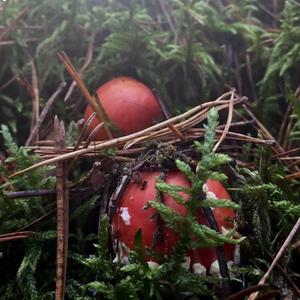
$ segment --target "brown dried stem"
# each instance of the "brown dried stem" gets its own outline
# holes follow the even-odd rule
[[[228,116],[226,124],[223,132],[221,136],[216,144],[213,149],[213,152],[217,152],[216,151],[225,138],[228,132],[232,121],[233,111],[234,104],[233,103],[234,95],[235,95],[233,90],[232,92],[228,108]]]
[[[280,127],[278,139],[278,142],[281,144],[283,144],[285,132],[285,130],[287,126],[288,119],[290,115],[292,107],[290,102],[289,104],[283,118],[282,123]]]
[[[35,138],[36,138],[38,131],[46,116],[49,110],[53,104],[58,95],[60,94],[66,85],[66,83],[65,82],[61,82],[57,89],[53,94],[47,101],[40,115],[38,120],[32,130],[29,137],[26,142],[25,144],[26,146],[31,145]]]
[[[4,40],[12,31],[14,31],[17,25],[17,24],[20,20],[28,11],[27,7],[26,9],[25,7],[12,21],[0,34],[0,41]]]
[[[57,245],[56,268],[56,281],[55,300],[60,300],[64,299],[67,268],[68,235],[69,231],[69,204],[68,175],[68,166],[66,161],[62,161],[56,163],[56,176],[57,184],[56,182],[57,205]],[[54,124],[54,127],[57,134],[57,150],[60,151],[64,150],[65,146],[65,130],[63,122],[59,123],[59,122],[56,116]]]
[[[300,225],[300,217],[299,217],[296,223],[286,239],[284,243],[278,252],[274,259],[269,268],[258,284],[260,285],[265,284],[266,280],[268,279],[279,260],[284,253],[287,247],[288,247],[292,240],[295,235],[299,229]],[[258,292],[254,293],[249,296],[249,300],[253,300],[257,298],[258,294]]]
[[[96,31],[91,34],[90,41],[88,45],[86,54],[85,61],[83,65],[80,69],[78,73],[81,77],[84,73],[84,72],[88,66],[89,66],[92,61],[94,48],[94,42],[96,34]],[[64,99],[64,101],[67,101],[70,97],[71,96],[73,91],[77,84],[75,80],[74,80],[71,85]]]
[[[170,129],[167,126],[170,124],[175,124],[174,126],[181,129],[183,128],[186,130],[192,127],[196,124],[204,120],[207,115],[207,111],[210,107],[215,106],[218,110],[228,108],[229,102],[232,100],[221,100],[225,95],[224,93],[224,95],[215,101],[208,102],[197,106],[186,112],[180,115],[164,121],[158,124],[152,126],[136,133],[106,141],[101,142],[95,145],[84,149],[80,149],[71,153],[66,153],[61,155],[38,163],[28,168],[14,174],[10,176],[10,178],[24,173],[39,167],[55,163],[64,160],[73,158],[84,154],[91,153],[112,147],[119,147],[127,143],[130,143],[137,139],[148,140],[151,136],[152,140],[156,140],[162,134],[167,135],[171,133]],[[233,100],[235,105],[239,103],[243,103],[243,99],[238,98]],[[228,95],[232,92],[230,92],[225,94]],[[197,116],[195,119],[195,115]]]
[[[250,116],[252,120],[254,120],[261,132],[266,139],[273,140],[274,142],[274,144],[273,149],[276,154],[278,154],[282,152],[284,152],[284,150],[282,147],[276,140],[272,135],[265,127],[255,116],[248,106],[244,104],[243,107],[249,115]]]
[[[0,243],[7,242],[15,241],[16,240],[25,239],[32,235],[34,233],[31,231],[18,231],[20,232],[15,232],[11,233],[3,234],[0,235]]]
[[[33,129],[34,125],[38,122],[39,118],[39,112],[40,114],[39,107],[40,103],[39,94],[38,79],[36,67],[33,60],[32,62],[31,60],[31,64],[32,82],[32,90],[33,94],[32,101],[32,115],[31,130]],[[38,134],[37,132],[36,137],[38,140]]]
[[[84,83],[79,74],[73,65],[71,61],[65,52],[61,52],[57,54],[64,65],[66,69],[72,78],[77,84],[79,88],[83,95],[96,113],[97,116],[99,120],[102,120],[102,117],[104,114],[103,110],[100,105],[90,93]],[[109,138],[109,139],[113,138],[113,137],[106,123],[104,127]]]
[[[224,300],[242,300],[246,297],[245,296],[249,295],[254,292],[257,291],[265,289],[268,285],[264,284],[265,285],[258,285],[249,287],[242,290],[236,293],[231,295]]]

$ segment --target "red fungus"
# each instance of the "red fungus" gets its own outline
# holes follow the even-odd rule
[[[178,234],[162,224],[161,228],[162,238],[154,243],[154,237],[158,229],[157,219],[155,218],[157,211],[153,208],[144,209],[149,200],[154,200],[156,196],[155,182],[160,172],[141,172],[142,179],[146,184],[139,184],[132,182],[127,186],[119,202],[111,225],[114,242],[114,247],[119,259],[126,261],[128,251],[134,249],[135,245],[135,236],[138,230],[141,229],[142,235],[142,245],[143,249],[150,248],[164,255],[169,255],[176,244],[179,238]],[[185,263],[186,267],[191,269],[194,273],[201,274],[208,272],[216,274],[218,265],[215,248],[202,248],[200,249],[190,250],[185,258]],[[221,232],[233,227],[229,219],[233,219],[236,215],[232,209],[224,208],[213,208],[213,213],[219,228]],[[208,180],[203,188],[208,198],[229,199],[231,198],[221,183],[213,180]],[[173,171],[168,173],[164,181],[170,184],[186,187],[190,187],[190,183],[184,175],[178,171]],[[173,209],[182,216],[185,216],[187,212],[186,208],[178,203],[168,195],[163,195],[164,204]],[[235,245],[224,244],[224,249],[226,261],[232,261],[234,257]],[[200,208],[197,213],[197,219],[199,223],[209,226],[208,222],[202,210]],[[187,201],[189,197],[187,194],[182,192],[181,196]],[[151,259],[145,256],[145,260],[150,260],[149,265],[153,265]]]
[[[97,91],[101,104],[107,116],[112,123],[122,134],[127,135],[144,129],[154,124],[160,117],[161,112],[159,104],[156,98],[150,89],[142,83],[130,77],[118,77],[107,82],[100,87]],[[95,136],[95,140],[103,140],[108,138],[103,128]],[[88,105],[84,114],[84,118],[86,121],[93,112],[92,106]],[[102,121],[95,117],[90,127],[90,132]]]
[[[161,227],[163,239],[158,240],[153,246],[154,236],[158,229],[156,217],[157,211],[153,208],[144,209],[149,200],[154,200],[156,196],[156,190],[155,188],[156,178],[161,173],[157,172],[142,172],[142,180],[146,183],[142,185],[133,182],[128,185],[119,201],[117,209],[112,221],[112,229],[113,235],[117,237],[117,241],[113,242],[116,250],[121,257],[126,255],[127,249],[134,250],[135,235],[140,228],[142,232],[142,244],[143,248],[152,248],[162,254],[170,254],[170,252],[178,240],[178,234],[171,230],[165,226]],[[166,177],[165,182],[176,185],[186,186],[190,186],[190,184],[186,178],[179,172],[170,172]],[[167,195],[164,195],[164,203],[182,215],[186,215],[186,208],[178,203]],[[183,194],[181,195],[187,200],[189,195]]]

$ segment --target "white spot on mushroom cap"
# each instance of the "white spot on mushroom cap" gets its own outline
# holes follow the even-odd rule
[[[210,191],[209,190],[206,194],[206,198],[209,199],[218,199],[215,193],[214,193]]]
[[[189,256],[185,256],[184,258],[184,262],[182,264],[181,262],[181,267],[185,269],[185,270],[189,270],[190,269],[191,259]]]
[[[218,260],[216,260],[211,264],[210,271],[210,275],[221,277],[220,272],[220,270]],[[227,266],[229,270],[229,274],[231,278],[233,275],[230,271],[230,270],[234,263],[231,260],[227,262]]]
[[[218,199],[216,195],[214,195],[216,194],[210,191],[209,191],[207,192],[206,193],[206,199],[214,199],[214,200]],[[215,208],[216,207],[211,207],[211,210],[214,210]]]
[[[131,217],[129,213],[128,207],[120,207],[120,215],[125,224],[129,226],[131,224],[130,221]]]
[[[220,270],[218,260],[215,260],[211,265],[209,273],[212,275],[216,276],[220,276]]]
[[[147,263],[149,267],[149,268],[153,270],[153,269],[157,269],[159,266],[159,264],[153,261],[148,261]]]
[[[113,245],[114,249],[116,252],[116,256],[113,261],[115,263],[119,262],[122,264],[127,264],[129,263],[128,254],[130,250],[126,245],[126,244],[117,239],[114,239],[113,241]]]
[[[207,193],[209,190],[207,184],[203,184],[202,189],[204,193]]]
[[[200,263],[194,263],[192,266],[193,273],[197,275],[202,275],[206,274],[206,270],[205,266],[204,266]]]
[[[123,256],[115,255],[117,256],[113,259],[113,263],[117,263],[120,262],[120,263],[125,265],[130,263],[129,262],[128,256]]]
[[[223,226],[222,225],[221,230],[222,234],[225,235],[229,233],[229,230],[227,229]]]

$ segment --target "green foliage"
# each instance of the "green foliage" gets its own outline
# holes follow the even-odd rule
[[[297,205],[291,202],[292,201],[283,200],[274,203],[275,208],[284,216],[288,216],[292,218],[294,221],[300,214],[300,205]]]
[[[13,170],[16,171],[30,166],[39,161],[38,158],[23,147],[18,147],[15,143],[6,125],[2,125],[1,130],[9,157],[0,163],[0,170],[1,174],[6,180],[0,186],[0,204],[1,208],[0,215],[1,220],[0,233],[5,233],[17,229],[33,220],[37,217],[47,212],[51,204],[37,196],[36,200],[23,198],[16,200],[10,200],[5,197],[5,192],[15,191],[16,190],[45,189],[54,189],[55,177],[49,176],[45,176],[45,172],[49,172],[51,169],[50,167],[38,169],[30,174],[30,176],[26,175],[17,177],[9,180],[7,178]]]
[[[287,1],[281,16],[281,34],[270,33],[265,30],[264,11],[272,9],[268,5],[255,0],[215,1],[195,1],[171,0],[166,3],[140,0],[132,1],[83,1],[61,0],[47,1],[27,0],[22,2],[14,1],[6,1],[1,12],[0,26],[8,26],[23,8],[28,9],[16,27],[6,39],[14,43],[2,46],[3,63],[0,72],[0,82],[6,84],[11,78],[24,76],[30,84],[32,76],[31,61],[35,63],[38,75],[41,104],[52,94],[61,79],[69,79],[57,56],[57,52],[65,51],[78,69],[85,63],[87,50],[93,43],[92,62],[87,68],[83,78],[93,94],[100,84],[114,76],[127,75],[139,78],[157,91],[160,96],[174,113],[193,105],[198,104],[200,100],[216,96],[229,85],[241,88],[240,92],[250,97],[265,99],[275,93],[262,93],[256,82],[263,81],[263,92],[276,85],[272,78],[278,73],[284,76],[294,90],[294,82],[286,76],[298,61],[297,52],[298,47],[297,28],[299,16],[298,6],[291,1]],[[0,88],[0,99],[6,104],[0,108],[5,117],[0,122],[5,122],[21,141],[29,134],[29,122],[31,107],[31,96],[20,81],[14,80],[3,89]],[[63,115],[68,120],[80,117],[71,102],[66,109],[60,103],[54,108],[55,112]],[[271,39],[272,43],[264,42]]]
[[[256,149],[254,162],[257,169],[255,171],[243,168],[239,170],[240,175],[239,179],[235,184],[236,187],[230,190],[238,192],[235,196],[240,201],[241,207],[241,214],[248,223],[248,227],[251,232],[248,236],[250,240],[256,241],[252,246],[252,253],[263,253],[271,255],[276,252],[283,242],[290,231],[299,214],[299,209],[297,192],[294,192],[292,186],[285,181],[284,176],[286,170],[280,164],[276,163],[271,160],[270,150],[263,146]],[[287,266],[289,262],[288,258],[285,262]],[[252,267],[256,264],[252,261]],[[257,265],[259,271],[261,266]]]
[[[126,296],[126,299],[164,299],[173,295],[175,292],[180,299],[185,299],[183,294],[187,292],[197,295],[210,295],[211,291],[207,287],[207,283],[214,283],[218,279],[195,275],[181,268],[175,268],[176,263],[174,259],[165,260],[158,266],[150,267],[144,260],[141,247],[141,238],[140,233],[137,233],[136,242],[136,250],[129,253],[129,264],[124,265],[114,262],[110,259],[107,246],[108,229],[108,221],[107,217],[103,217],[100,222],[99,241],[95,246],[98,253],[86,258],[82,256],[74,256],[79,263],[84,265],[91,276],[96,279],[87,283],[77,287],[76,299],[93,299],[98,296],[102,296],[105,299],[111,299],[116,300]],[[174,285],[174,291],[170,290],[169,285]]]
[[[0,290],[0,295],[1,299],[14,299],[18,298],[27,299],[41,299],[39,295],[43,294],[48,292],[42,289],[45,287],[38,285],[37,281],[41,281],[40,280],[37,269],[37,265],[43,261],[43,265],[48,257],[47,255],[43,257],[43,253],[46,249],[44,244],[49,240],[52,240],[56,238],[56,232],[52,231],[46,231],[42,233],[36,233],[25,241],[24,249],[25,251],[24,256],[16,273],[15,279],[11,280],[6,286],[2,286]],[[7,277],[7,274],[4,275]]]
[[[29,199],[23,198],[15,200],[8,199],[5,194],[12,191],[19,190],[42,189],[54,189],[55,178],[50,176],[45,176],[45,171],[49,172],[50,168],[45,168],[34,171],[30,176],[27,175],[11,179],[6,178],[11,172],[28,167],[38,161],[38,157],[33,155],[23,147],[17,147],[6,125],[1,125],[1,132],[9,154],[8,158],[1,162],[0,169],[2,177],[7,179],[0,185],[0,220],[1,218],[0,231],[1,234],[8,233],[15,231],[26,225],[47,212],[53,206],[48,200],[38,197],[35,199]],[[37,265],[41,258],[47,259],[48,255],[42,255],[44,242],[55,238],[56,232],[46,231],[41,233],[37,233],[30,237],[17,252],[9,250],[5,245],[0,244],[0,249],[5,256],[4,261],[1,261],[1,268],[6,268],[10,264],[9,271],[1,277],[0,284],[1,285],[0,294],[1,299],[14,299],[18,298],[27,299],[41,299],[37,282],[39,277],[36,275],[37,269]],[[19,267],[15,256],[23,257]],[[16,274],[11,278],[11,272],[15,270]]]
[[[299,53],[300,45],[299,41],[300,33],[299,26],[300,22],[299,9],[299,5],[291,1],[286,1],[284,9],[282,13],[282,31],[277,37],[275,42],[275,46],[272,51],[271,55],[269,59],[268,67],[264,76],[263,81],[263,86],[269,85],[270,81],[274,83],[274,77],[278,76],[284,78],[286,75],[291,74],[291,69],[295,67],[300,59]]]
[[[6,192],[27,189],[54,189],[54,179],[48,175],[49,169],[39,169],[25,176],[8,179],[9,173],[33,165],[39,159],[16,143],[23,144],[30,130],[32,96],[25,87],[24,78],[30,83],[32,79],[31,60],[36,65],[41,106],[54,91],[61,80],[71,80],[57,57],[57,52],[65,50],[78,70],[85,62],[88,49],[93,44],[92,61],[82,76],[92,94],[100,84],[113,77],[123,75],[136,77],[153,88],[174,114],[202,101],[218,95],[230,86],[237,87],[239,93],[257,101],[253,103],[259,117],[276,135],[287,103],[293,105],[292,126],[289,143],[298,146],[300,138],[299,104],[294,92],[299,84],[299,27],[300,13],[299,4],[292,0],[282,0],[276,12],[270,1],[244,0],[220,1],[171,0],[167,1],[74,0],[24,0],[0,2],[0,28],[6,28],[24,7],[27,11],[9,35],[0,44],[1,57],[0,80],[0,119],[2,135],[1,148],[6,147],[7,159],[1,162],[0,213],[0,234],[16,230],[52,209],[55,203],[43,198],[10,200],[5,197]],[[67,292],[69,299],[92,299],[96,297],[146,299],[168,299],[172,287],[179,298],[193,294],[199,296],[210,295],[212,278],[193,275],[181,268],[182,258],[187,248],[241,242],[232,238],[233,230],[223,235],[197,223],[193,214],[197,208],[218,207],[240,208],[241,215],[248,225],[246,232],[257,256],[276,252],[299,214],[298,186],[293,183],[287,184],[284,179],[286,170],[270,160],[271,155],[260,149],[255,158],[255,171],[246,169],[236,170],[241,177],[233,184],[236,202],[203,198],[203,185],[208,178],[225,181],[226,177],[220,169],[232,160],[226,155],[213,152],[217,122],[217,110],[209,113],[204,144],[196,142],[194,147],[201,155],[201,160],[196,170],[186,163],[177,159],[176,166],[192,183],[191,190],[157,181],[158,192],[166,193],[187,206],[188,216],[183,218],[159,202],[150,202],[159,212],[166,223],[181,234],[198,238],[191,242],[184,238],[174,251],[174,260],[162,260],[159,268],[151,268],[142,260],[139,247],[130,254],[130,264],[125,266],[113,262],[108,247],[107,220],[102,220],[94,251],[89,250],[96,234],[84,234],[91,211],[97,209],[98,199],[97,195],[77,206],[71,214],[70,254]],[[0,259],[6,278],[0,277],[0,299],[52,299],[54,283],[54,235],[50,230],[49,235],[39,238],[41,232],[15,247],[1,245],[1,251],[8,259]],[[67,121],[78,119],[85,104],[75,92],[65,106],[59,98],[52,111]],[[235,271],[258,281],[268,266],[267,259],[251,260],[251,265]],[[182,194],[188,194],[191,200],[186,203]],[[71,144],[74,131],[70,125],[70,140]],[[283,259],[286,266],[290,263],[287,257]],[[52,230],[54,224],[48,224]]]

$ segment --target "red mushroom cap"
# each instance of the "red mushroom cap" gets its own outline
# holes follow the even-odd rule
[[[169,255],[176,244],[179,238],[178,234],[162,224],[161,230],[162,238],[153,245],[154,236],[158,229],[157,219],[155,218],[157,211],[153,208],[144,209],[149,200],[154,200],[156,196],[155,182],[160,172],[141,172],[142,180],[147,184],[139,184],[132,182],[127,186],[117,206],[116,212],[113,217],[111,225],[115,250],[121,258],[127,257],[128,251],[134,249],[135,245],[135,236],[140,228],[142,232],[142,248],[150,248],[164,255]],[[210,270],[212,265],[217,259],[215,248],[202,248],[188,251],[186,259],[189,265],[195,273],[202,273]],[[233,210],[226,208],[214,208],[213,213],[220,230],[232,227],[232,224],[226,218],[234,218],[235,214]],[[231,200],[229,195],[221,183],[213,180],[208,180],[205,186],[206,194],[210,193],[208,197],[214,197]],[[164,181],[170,184],[186,187],[190,187],[190,183],[184,175],[178,171],[173,171],[168,173]],[[187,211],[185,207],[179,204],[169,196],[164,194],[163,200],[165,205],[173,209],[182,216],[186,215]],[[225,259],[228,261],[233,260],[235,245],[224,245]],[[210,226],[201,208],[197,213],[197,219],[200,224]],[[187,201],[189,197],[186,193],[181,193],[181,196]],[[146,255],[144,259],[149,259]]]
[[[156,191],[155,187],[156,179],[160,173],[158,172],[143,172],[142,175],[143,180],[147,184],[138,184],[133,182],[128,185],[123,194],[120,200],[115,214],[112,220],[112,230],[113,236],[117,237],[123,248],[122,251],[126,251],[126,247],[131,250],[134,249],[135,244],[135,235],[140,228],[142,232],[142,244],[143,248],[152,248],[162,254],[169,254],[175,244],[178,240],[178,234],[171,230],[165,226],[162,226],[161,231],[163,239],[159,240],[153,247],[154,236],[158,229],[157,221],[155,217],[157,213],[154,208],[145,208],[149,200],[154,200],[156,197]],[[169,172],[164,181],[170,184],[185,186],[190,186],[190,184],[186,177],[179,172]],[[167,195],[164,195],[164,204],[172,208],[180,214],[185,215],[187,211],[185,207],[179,204],[173,199]],[[181,193],[184,198],[188,201],[188,194]]]
[[[101,104],[107,116],[122,134],[127,135],[144,129],[152,125],[160,118],[161,112],[159,104],[156,98],[150,89],[144,84],[130,77],[118,77],[107,82],[100,87],[97,91]],[[101,140],[108,138],[104,130],[100,130],[94,139]],[[88,105],[84,114],[84,118],[86,121],[93,112],[92,106]],[[92,130],[102,121],[95,117],[89,129]]]

